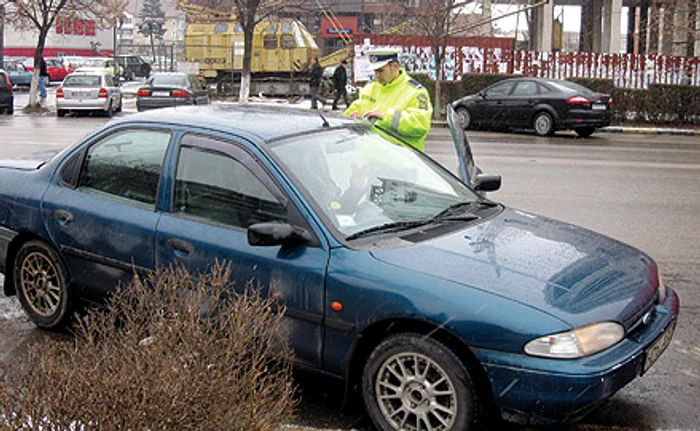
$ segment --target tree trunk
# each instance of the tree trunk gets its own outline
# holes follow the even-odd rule
[[[46,29],[40,29],[36,50],[34,56],[34,70],[30,88],[28,107],[40,106],[41,102],[39,95],[39,86],[41,59],[42,60],[46,37],[48,32],[48,28]]]
[[[249,102],[249,98],[251,83],[251,69],[253,45],[253,40],[255,25],[255,21],[253,17],[248,17],[243,25],[244,35],[244,50],[243,63],[239,96],[239,103],[245,104]]]

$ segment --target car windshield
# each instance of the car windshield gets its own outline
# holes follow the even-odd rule
[[[186,86],[186,77],[179,75],[157,75],[152,78],[152,86],[169,86],[182,87]]]
[[[347,128],[291,138],[271,144],[271,149],[281,162],[287,172],[341,234],[347,237],[363,232],[374,231],[381,232],[381,227],[403,225],[428,222],[437,215],[452,207],[456,208],[477,201],[478,196],[442,167],[422,154],[404,146],[393,143],[365,128]]]
[[[64,80],[63,87],[97,87],[101,86],[101,81],[100,76],[88,75],[70,75]]]
[[[107,62],[106,60],[98,59],[92,59],[94,60],[89,60],[83,63],[83,66],[86,67],[102,68],[107,66]]]
[[[585,95],[593,95],[594,93],[593,91],[587,88],[575,83],[567,81],[549,81],[548,83],[556,88],[561,91],[568,93],[573,93]]]

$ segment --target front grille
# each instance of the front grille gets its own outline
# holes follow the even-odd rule
[[[643,326],[643,322],[642,322],[644,315],[649,312],[653,312],[654,308],[659,302],[659,295],[658,290],[655,290],[654,294],[650,297],[646,303],[636,311],[626,318],[622,323],[625,328],[627,334],[630,334],[636,330],[641,326]]]

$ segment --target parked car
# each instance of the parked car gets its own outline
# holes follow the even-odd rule
[[[114,59],[110,57],[101,57],[99,58],[92,58],[86,59],[84,63],[75,70],[77,72],[82,72],[103,73],[115,78],[120,77],[124,70],[119,65],[115,63]]]
[[[47,66],[47,72],[49,76],[50,81],[62,81],[69,73],[74,72],[70,65],[66,66],[64,64],[60,59],[56,58],[47,58],[45,59]]]
[[[28,70],[24,63],[12,61],[13,62],[5,62],[4,69],[8,75],[13,87],[17,87],[22,86],[27,87],[31,86],[31,82],[33,74],[32,72]]]
[[[484,176],[475,168],[464,130],[452,130],[461,156],[461,179],[415,148],[390,142],[372,130],[371,125],[331,114],[322,116],[303,110],[214,105],[160,110],[123,117],[108,124],[48,161],[0,161],[0,228],[0,269],[5,274],[4,294],[17,294],[24,310],[39,328],[63,326],[80,300],[99,301],[138,272],[179,265],[196,275],[221,260],[232,263],[231,286],[241,292],[252,283],[263,297],[271,294],[283,301],[286,334],[299,364],[342,379],[350,391],[358,387],[376,429],[437,429],[455,431],[476,428],[486,409],[526,424],[578,418],[649,369],[671,341],[679,308],[678,294],[664,284],[654,259],[631,246],[576,226],[505,206],[478,194],[499,187],[501,178]],[[450,125],[456,121],[448,109]]]
[[[77,56],[61,56],[57,58],[61,63],[65,69],[75,70],[81,66],[87,61],[87,57]]]
[[[7,114],[13,114],[14,110],[14,99],[13,88],[12,84],[8,75],[4,70],[0,69],[0,110]]]
[[[569,81],[537,78],[515,78],[501,81],[476,94],[467,96],[453,102],[453,106],[465,128],[473,128],[482,127],[490,129],[533,129],[538,136],[550,136],[558,130],[573,129],[580,137],[588,137],[598,128],[606,127],[610,124],[612,98],[606,94],[597,93],[587,88]]]
[[[72,111],[82,111],[101,112],[110,117],[116,112],[122,112],[122,96],[118,86],[110,75],[103,73],[80,72],[76,71],[68,75],[56,91],[56,111],[59,118]]]
[[[147,78],[150,74],[152,69],[150,65],[139,56],[127,55],[118,55],[116,58],[118,63],[123,69],[123,74],[126,80],[133,80],[137,78]]]
[[[138,90],[136,96],[136,105],[138,111],[150,109],[176,106],[191,105],[201,105],[210,103],[210,95],[208,89],[204,88],[196,75],[176,72],[160,72],[152,74]]]

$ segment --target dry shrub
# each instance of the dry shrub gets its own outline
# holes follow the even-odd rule
[[[233,294],[229,280],[230,266],[218,264],[196,281],[182,268],[158,270],[144,280],[137,279],[128,286],[117,291],[104,309],[91,310],[77,322],[75,337],[67,341],[53,337],[29,349],[28,357],[10,371],[6,370],[0,382],[0,429],[27,430],[33,429],[54,430],[76,429],[87,430],[274,430],[293,419],[294,407],[290,349],[276,337],[283,312],[273,299],[260,297],[249,285],[244,295]]]

